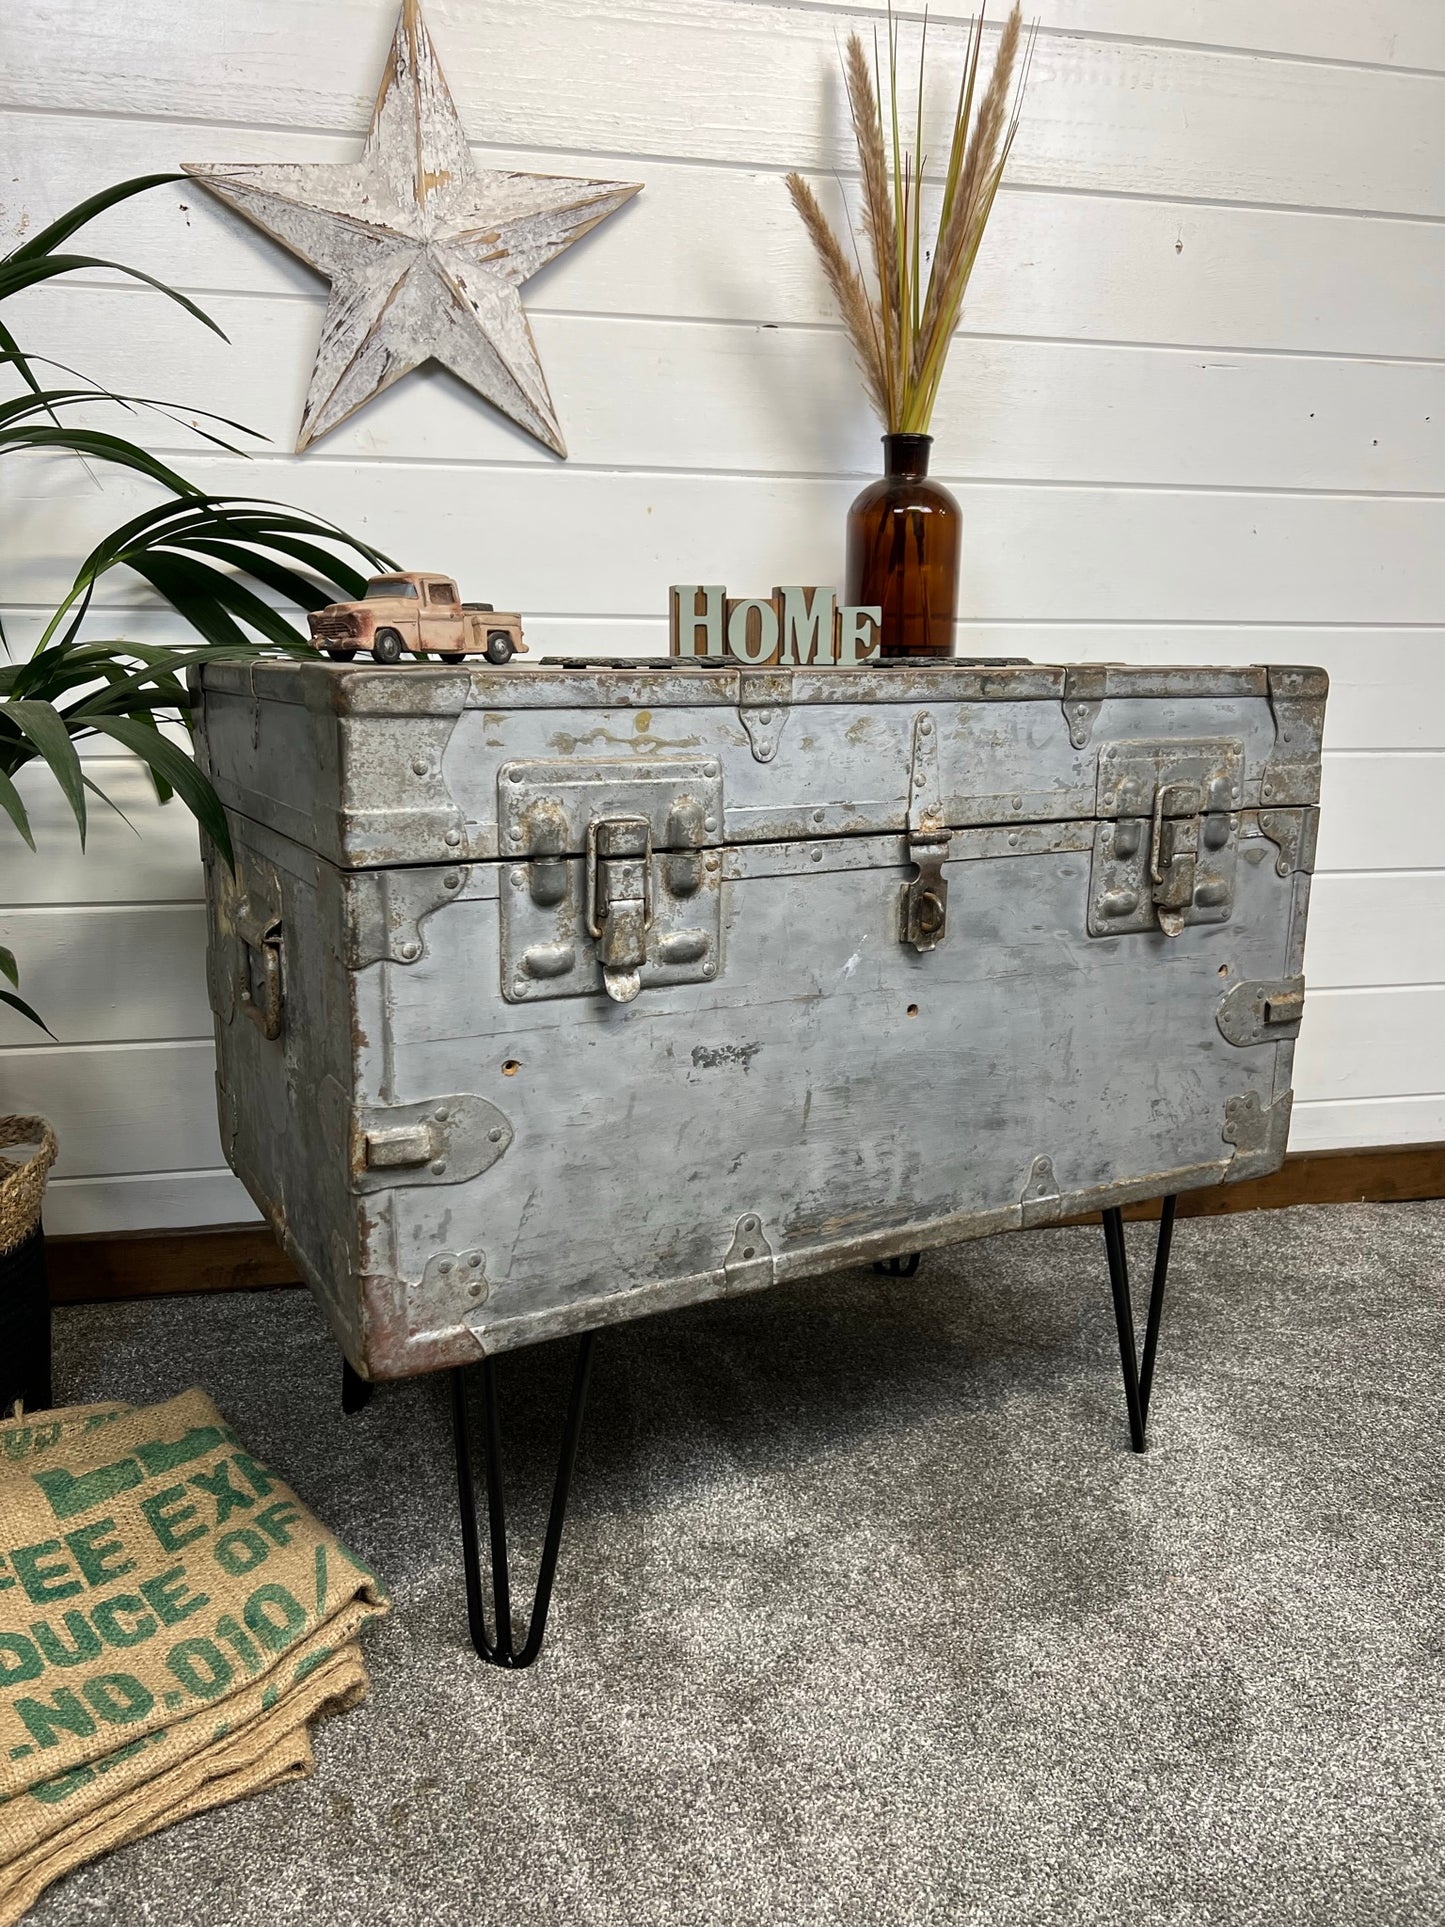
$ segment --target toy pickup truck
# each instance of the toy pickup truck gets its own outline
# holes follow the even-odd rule
[[[308,614],[311,641],[337,661],[350,661],[365,648],[378,663],[397,663],[405,650],[418,657],[431,653],[448,662],[460,662],[466,655],[479,654],[495,665],[507,664],[516,653],[527,653],[519,614],[497,614],[490,603],[462,603],[454,580],[444,575],[410,572],[371,578],[362,601],[332,604]]]

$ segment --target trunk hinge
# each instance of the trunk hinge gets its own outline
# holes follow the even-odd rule
[[[747,1291],[766,1287],[775,1281],[773,1249],[762,1227],[761,1218],[755,1214],[746,1214],[737,1221],[734,1238],[723,1262],[725,1288],[730,1291]]]
[[[759,763],[768,763],[775,757],[790,710],[792,695],[792,673],[785,671],[744,671],[740,673],[738,707],[739,719],[748,737],[753,756]]]
[[[1099,664],[1069,665],[1065,671],[1062,708],[1072,747],[1080,751],[1087,747],[1107,691],[1107,666]]]

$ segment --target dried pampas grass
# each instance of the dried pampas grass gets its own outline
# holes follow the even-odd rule
[[[797,172],[787,175],[787,188],[818,253],[863,373],[869,398],[889,433],[927,433],[969,279],[1018,124],[1030,48],[1023,49],[1020,7],[1016,3],[1004,25],[990,78],[975,106],[983,32],[983,14],[970,24],[936,228],[925,247],[922,210],[927,161],[922,151],[922,101],[927,33],[926,13],[920,50],[914,148],[906,151],[900,135],[897,28],[889,15],[888,129],[873,69],[857,33],[847,39],[844,66],[851,118],[860,164],[863,224],[871,259],[872,289],[824,217],[810,184]]]

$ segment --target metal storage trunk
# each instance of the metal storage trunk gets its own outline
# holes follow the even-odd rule
[[[327,1309],[349,1361],[370,1378],[419,1373],[558,1334],[942,1243],[1273,1170],[1286,1145],[1327,678],[1318,669],[896,664],[808,672],[681,664],[344,667],[317,660],[210,666],[200,676],[200,752],[229,812],[236,870],[209,854],[210,969],[224,1151]]]

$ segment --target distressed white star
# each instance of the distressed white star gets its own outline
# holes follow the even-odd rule
[[[363,155],[357,163],[185,165],[185,172],[329,278],[331,290],[297,443],[298,453],[423,361],[436,360],[560,456],[567,452],[518,289],[521,284],[637,193],[641,185],[476,169],[416,0],[404,1]]]

